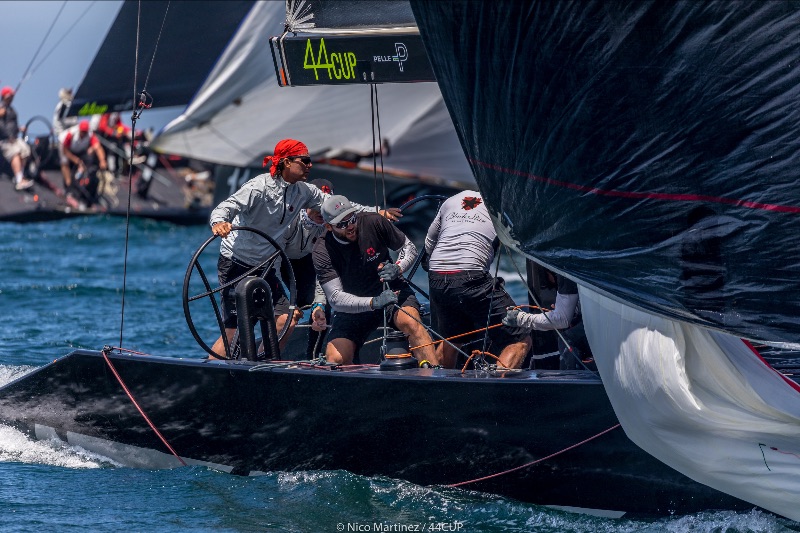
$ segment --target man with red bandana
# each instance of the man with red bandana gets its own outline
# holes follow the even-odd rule
[[[320,210],[322,203],[329,195],[307,182],[312,163],[306,145],[294,139],[284,139],[277,143],[273,155],[264,158],[264,166],[270,163],[270,172],[255,177],[243,185],[238,191],[218,205],[211,213],[210,224],[213,233],[222,237],[218,265],[219,281],[221,285],[240,276],[275,252],[275,248],[256,233],[244,231],[231,231],[232,226],[249,226],[264,232],[278,242],[286,230],[305,208]],[[282,329],[291,312],[291,325],[281,343],[283,349],[302,312],[290,308],[288,299],[273,268],[265,278],[271,288],[278,332]],[[227,337],[231,341],[236,330],[237,320],[235,305],[235,284],[222,290],[222,308]],[[401,216],[399,209],[391,208],[385,210],[356,204],[358,211],[377,211],[388,219],[394,221]],[[213,352],[224,355],[224,342],[221,336],[213,346]]]

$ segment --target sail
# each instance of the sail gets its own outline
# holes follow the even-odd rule
[[[70,113],[77,115],[89,115],[133,109],[134,89],[134,71],[138,71],[137,90],[144,88],[153,96],[153,107],[184,106],[189,102],[215,64],[221,52],[253,5],[252,1],[173,0],[143,2],[125,1],[75,94]]]
[[[657,458],[690,478],[800,522],[800,446],[800,388],[766,364],[745,341],[737,337],[637,310],[582,287],[580,297],[586,330],[600,373],[616,414],[631,440]]]
[[[474,175],[490,209],[510,227],[523,252],[571,277],[657,313],[749,337],[788,342],[800,341],[800,270],[795,243],[800,230],[800,187],[796,186],[800,162],[800,64],[795,59],[800,30],[800,9],[790,3],[666,2],[427,2],[412,0],[412,6],[439,83]]]
[[[435,74],[477,182],[503,240],[533,259],[579,282],[586,334],[609,397],[627,435],[646,451],[693,479],[788,517],[800,521],[800,393],[796,384],[769,367],[743,338],[798,344],[800,337],[800,277],[796,240],[800,230],[800,112],[796,104],[800,90],[800,69],[795,50],[800,34],[800,8],[789,3],[671,2],[443,2],[412,0],[411,4]]]
[[[157,150],[211,162],[241,167],[259,165],[264,156],[271,153],[276,141],[288,137],[302,139],[313,154],[346,151],[364,155],[373,153],[372,108],[369,86],[329,86],[279,87],[269,46],[269,38],[281,34],[286,17],[285,2],[257,2],[252,10],[187,109],[160,132],[151,145]],[[377,86],[377,109],[380,115],[381,138],[388,140],[390,152],[383,160],[385,169],[410,175],[432,178],[448,185],[468,188],[474,181],[438,86],[434,83]]]

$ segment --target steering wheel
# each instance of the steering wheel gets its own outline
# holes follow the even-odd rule
[[[25,131],[23,139],[30,147],[31,155],[27,165],[27,170],[30,177],[37,177],[43,165],[48,162],[57,150],[57,140],[51,124],[45,117],[38,115],[28,120],[24,127]],[[31,125],[36,122],[41,122],[47,127],[47,134],[31,137],[30,129]]]
[[[245,226],[233,226],[230,231],[245,231],[252,232],[263,238],[275,248],[275,252],[240,276],[222,285],[212,289],[207,276],[198,261],[203,252],[218,236],[212,235],[197,249],[188,265],[183,284],[182,301],[187,324],[193,336],[200,346],[211,356],[220,359],[236,359],[239,355],[231,348],[237,346],[238,333],[230,343],[225,332],[225,326],[215,295],[224,289],[237,283],[247,276],[251,275],[258,270],[263,269],[261,277],[265,278],[278,257],[285,263],[289,273],[289,316],[278,335],[279,342],[285,336],[291,323],[292,314],[296,308],[296,282],[289,258],[277,242],[268,235],[257,229]],[[210,299],[225,348],[225,354],[219,354],[206,344],[198,332],[192,320],[189,303],[206,297]],[[192,274],[196,269],[205,287],[205,292],[192,296],[188,295]]]

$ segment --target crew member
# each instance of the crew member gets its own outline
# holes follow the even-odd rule
[[[334,195],[324,201],[321,212],[328,232],[323,239],[318,239],[313,251],[313,261],[323,290],[334,311],[326,354],[328,362],[339,364],[352,364],[366,338],[386,319],[389,325],[408,335],[411,346],[422,346],[411,353],[422,363],[426,361],[433,365],[438,363],[430,336],[421,323],[420,307],[413,291],[401,275],[413,262],[416,256],[416,248],[404,234],[382,217],[368,213],[359,213],[344,196]],[[397,262],[392,261],[389,250],[398,252]]]
[[[219,281],[221,285],[239,277],[275,253],[275,248],[256,233],[244,231],[231,231],[232,226],[245,226],[259,229],[278,242],[288,227],[304,208],[320,209],[321,204],[329,195],[312,185],[306,183],[312,164],[308,149],[302,142],[292,139],[284,139],[277,143],[273,155],[264,158],[264,166],[270,165],[269,172],[255,177],[244,184],[238,191],[218,205],[210,214],[210,224],[213,233],[222,237],[218,267]],[[273,268],[265,278],[271,288],[276,319],[276,327],[280,332],[289,316],[289,301]],[[222,290],[222,309],[227,339],[231,341],[236,331],[237,319],[235,305],[235,284]],[[296,308],[292,314],[289,330],[280,343],[284,348],[291,332],[302,314]],[[393,221],[402,216],[398,208],[389,208],[378,212],[383,216]],[[224,339],[220,337],[212,348],[215,353],[224,354]],[[358,205],[357,209],[375,211],[379,208]]]
[[[499,241],[487,209],[479,192],[467,190],[450,197],[441,206],[426,236],[425,251],[429,255],[428,266],[431,309],[435,331],[447,338],[501,323],[508,306],[513,306],[514,302],[504,287],[502,278],[493,279],[489,271]],[[499,366],[519,369],[531,345],[530,336],[522,328],[510,329],[497,327],[488,330],[492,351],[499,352]],[[457,358],[456,348],[443,341],[437,349],[443,366],[450,368],[455,365]],[[469,337],[456,339],[454,345],[459,348]]]

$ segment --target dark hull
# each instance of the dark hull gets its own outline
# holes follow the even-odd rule
[[[101,215],[126,216],[128,205],[128,180],[127,176],[117,180],[118,191],[113,200],[113,206],[96,206],[80,209],[67,205],[63,190],[59,189],[59,185],[63,185],[60,171],[43,171],[41,176],[34,186],[25,191],[15,191],[11,179],[6,176],[0,176],[0,221],[13,222],[36,222],[61,219],[79,216]],[[131,216],[169,222],[182,225],[206,224],[211,211],[210,202],[208,206],[187,207],[187,199],[182,179],[176,176],[163,176],[159,179],[154,181],[146,199],[134,193],[131,197]]]
[[[618,424],[600,381],[591,373],[523,372],[500,377],[429,369],[383,372],[374,367],[340,370],[303,367],[258,367],[253,364],[122,355],[109,356],[137,401],[175,450],[188,464],[207,464],[223,470],[245,474],[274,470],[343,469],[362,475],[382,475],[424,485],[448,485],[493,474],[554,454]],[[462,488],[494,493],[533,503],[650,515],[693,512],[709,509],[748,509],[753,506],[694,482],[650,457],[630,442],[620,428],[542,463]],[[43,439],[55,437],[97,452],[134,467],[171,467],[179,464],[155,435],[122,390],[100,353],[78,350],[0,389],[0,419]]]

